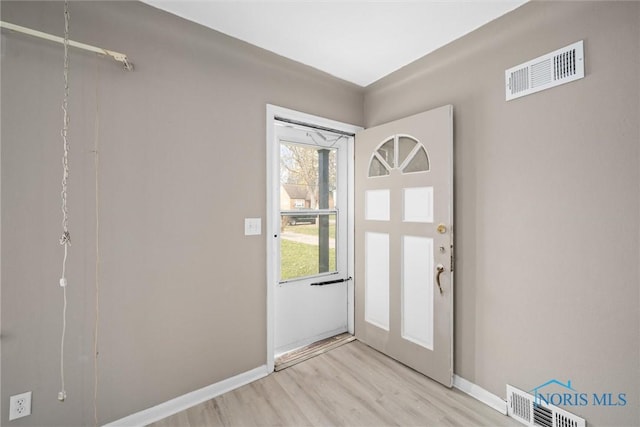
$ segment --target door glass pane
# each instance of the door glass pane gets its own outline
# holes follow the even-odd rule
[[[281,215],[282,230],[280,242],[281,264],[280,268],[282,281],[336,271],[336,244],[337,226],[335,213],[321,214],[304,212],[299,214],[289,213]]]
[[[337,167],[336,162],[336,149],[295,144],[281,143],[280,150],[280,210],[301,209],[334,209],[337,194],[336,175]]]
[[[381,157],[391,168],[395,168],[394,157],[394,139],[392,138],[385,142],[377,151]]]
[[[374,156],[371,161],[370,163],[369,170],[369,177],[372,177],[389,175],[389,170],[382,163],[378,158]]]
[[[337,187],[337,148],[317,145],[287,142],[283,141],[280,146],[280,203],[281,217],[280,262],[280,281],[287,281],[336,271],[336,261]]]
[[[399,154],[398,163],[398,167],[400,167],[406,159],[417,144],[417,141],[412,138],[404,136],[398,137],[398,146]]]
[[[420,147],[420,149],[416,153],[407,166],[403,169],[403,173],[419,172],[428,171],[429,169],[429,160],[426,151],[424,147]]]

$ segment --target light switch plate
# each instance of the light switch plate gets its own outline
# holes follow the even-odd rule
[[[253,235],[260,235],[261,233],[261,218],[245,218],[245,234],[246,236]]]

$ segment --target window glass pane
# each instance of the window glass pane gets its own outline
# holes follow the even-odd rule
[[[413,158],[403,170],[403,173],[420,172],[429,170],[429,160],[426,151],[424,147],[420,147],[420,148],[416,153]]]
[[[282,229],[280,242],[281,264],[280,268],[281,274],[280,280],[282,281],[336,271],[336,214],[304,214],[281,214]]]
[[[368,177],[382,176],[389,175],[389,171],[382,163],[378,158],[374,156],[370,162],[369,173]]]
[[[395,167],[394,158],[394,139],[392,138],[385,142],[377,151],[381,157],[392,169]]]
[[[398,163],[398,167],[403,164],[403,163],[417,144],[417,141],[409,137],[402,136],[398,138],[398,144],[399,154]]]
[[[281,143],[280,150],[280,210],[301,209],[331,209],[335,207],[334,201],[337,195],[336,176],[337,167],[336,162],[336,149],[326,148],[285,143]]]

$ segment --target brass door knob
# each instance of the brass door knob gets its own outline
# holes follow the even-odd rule
[[[442,223],[440,223],[437,227],[437,232],[441,234],[443,234],[447,231],[447,227]]]

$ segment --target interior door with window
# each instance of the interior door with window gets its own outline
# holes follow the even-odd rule
[[[355,333],[359,340],[447,386],[452,386],[453,366],[453,154],[452,106],[447,106],[362,131],[356,135],[355,150]]]
[[[279,187],[278,223],[279,232],[274,235],[278,241],[276,268],[277,281],[274,294],[275,309],[274,316],[275,326],[274,351],[277,355],[347,331],[348,327],[347,241],[348,169],[347,144],[351,136],[289,123],[275,121],[275,137],[278,151]]]

